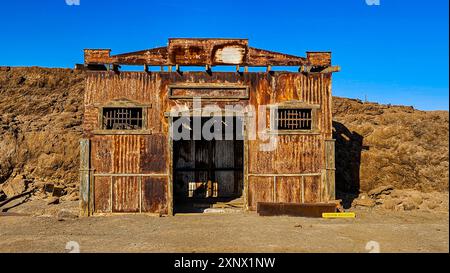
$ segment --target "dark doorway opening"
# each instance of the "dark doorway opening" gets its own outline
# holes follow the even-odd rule
[[[238,208],[242,204],[244,151],[243,130],[243,121],[241,117],[194,117],[178,117],[173,120],[173,130],[174,136],[173,141],[173,205],[174,213],[201,212],[208,208],[217,208],[229,205]],[[180,134],[184,136],[180,140]],[[174,135],[179,133],[178,137]]]

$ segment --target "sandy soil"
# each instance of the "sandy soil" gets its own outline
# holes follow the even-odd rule
[[[67,252],[66,245],[70,240],[79,243],[81,252],[370,252],[366,248],[367,242],[378,241],[381,252],[449,252],[449,212],[423,211],[399,211],[353,210],[358,214],[356,219],[322,219],[287,217],[260,217],[256,213],[204,214],[179,215],[172,217],[160,217],[145,215],[121,215],[68,219],[60,221],[50,213],[45,216],[0,216],[0,252]]]

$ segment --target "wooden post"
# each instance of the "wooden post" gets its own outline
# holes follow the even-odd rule
[[[243,165],[244,163],[243,170],[243,190],[244,208],[247,212],[249,209],[249,201],[250,201],[248,197],[249,195],[248,166],[248,149],[249,151],[248,142],[248,134],[247,130],[249,122],[249,117],[246,113],[243,117],[243,132],[244,144],[243,150],[244,148],[243,155]]]
[[[81,139],[80,142],[80,216],[89,216],[91,208],[90,207],[90,166],[90,143],[89,139]]]
[[[167,187],[168,191],[167,196],[168,213],[169,217],[174,215],[173,184],[173,139],[171,136],[172,132],[169,131],[168,134],[168,146],[167,144],[169,157],[168,160],[168,169],[167,171],[169,175],[168,178],[167,183],[168,183]],[[173,119],[172,117],[168,117],[168,125],[169,130],[172,130]]]
[[[323,177],[323,185],[322,189],[323,201],[335,200],[335,143],[335,139],[329,139],[325,141],[325,171]]]

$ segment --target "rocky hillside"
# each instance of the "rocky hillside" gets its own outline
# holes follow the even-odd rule
[[[336,141],[336,181],[338,189],[348,192],[358,190],[368,191],[382,185],[392,185],[396,188],[403,189],[407,188],[426,192],[435,190],[440,191],[448,191],[449,145],[449,111],[421,111],[405,106],[382,105],[375,103],[364,103],[360,101],[336,97],[333,104],[334,116],[334,137]]]
[[[81,136],[82,110],[83,91],[84,89],[83,74],[69,69],[50,69],[33,67],[29,68],[14,68],[0,67],[0,184],[17,177],[22,178],[28,183],[38,186],[46,182],[56,184],[60,184],[68,188],[66,192],[74,191],[77,187],[79,158],[78,143]]]
[[[334,102],[334,121],[336,144],[337,184],[338,190],[345,192],[367,191],[382,185],[392,185],[398,188],[406,188],[424,191],[448,191],[448,155],[449,117],[447,111],[426,112],[415,110],[411,107],[382,105],[335,97]],[[83,73],[69,69],[25,68],[16,68],[0,67],[0,187],[15,178],[35,186],[43,185],[47,182],[66,187],[66,192],[76,192],[78,180],[78,142],[81,136],[83,87]]]

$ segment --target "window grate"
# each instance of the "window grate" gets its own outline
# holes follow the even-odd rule
[[[103,129],[112,130],[131,130],[142,129],[143,125],[143,119],[142,108],[103,108]]]
[[[276,114],[275,121],[276,127],[277,125],[277,130],[312,130],[312,109],[277,109]]]

